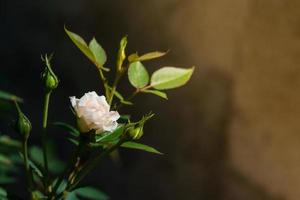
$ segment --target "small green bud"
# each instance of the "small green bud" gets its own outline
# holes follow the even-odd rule
[[[143,133],[143,126],[140,126],[136,128],[130,128],[128,131],[129,134],[131,138],[137,140],[135,139],[140,139],[142,137]]]
[[[135,123],[135,125],[134,126],[129,128],[128,131],[128,135],[133,139],[139,139],[143,136],[144,132],[143,130],[145,122],[154,116],[154,114],[150,113],[148,114],[144,116],[143,117],[139,122]]]
[[[126,57],[125,50],[127,43],[127,36],[125,36],[121,39],[120,43],[119,52],[118,50],[117,65],[117,71],[122,71],[122,69],[123,61],[124,61]]]
[[[50,59],[51,61],[52,56],[48,57],[46,54],[44,58],[43,56],[42,59],[45,63],[45,68],[43,72],[42,77],[44,84],[44,86],[47,91],[51,91],[57,88],[59,82],[57,76],[56,76],[51,68]]]
[[[18,118],[16,122],[15,127],[16,131],[22,135],[23,137],[27,139],[29,136],[32,128],[31,124],[29,120],[20,109],[18,104],[17,103],[16,101],[15,103],[17,110],[18,114]]]

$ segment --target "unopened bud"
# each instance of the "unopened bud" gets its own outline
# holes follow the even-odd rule
[[[59,82],[57,77],[52,70],[51,67],[50,63],[51,57],[49,59],[46,54],[46,56],[42,59],[45,63],[45,67],[44,71],[42,75],[43,83],[44,81],[44,86],[47,91],[51,91],[57,88]]]
[[[16,131],[22,135],[23,137],[27,139],[29,136],[32,128],[31,124],[29,120],[20,109],[17,103],[16,102],[16,106],[18,114],[18,118],[15,125]]]
[[[140,139],[142,137],[143,133],[143,126],[140,126],[136,128],[130,128],[129,131],[128,131],[131,138],[137,140],[135,139]]]
[[[127,43],[127,36],[126,36],[122,38],[120,42],[120,45],[118,53],[117,64],[117,69],[118,71],[122,71],[122,69],[123,61],[124,61],[126,57],[125,50]]]

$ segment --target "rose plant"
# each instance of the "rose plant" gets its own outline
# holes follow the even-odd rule
[[[62,163],[62,171],[57,170],[59,161],[51,155],[49,145],[48,120],[49,104],[51,95],[59,85],[58,79],[52,68],[51,63],[52,56],[41,56],[45,66],[42,75],[44,91],[43,115],[41,124],[42,130],[41,134],[42,148],[36,147],[28,147],[28,140],[30,136],[32,127],[29,119],[20,109],[21,98],[0,90],[0,99],[14,101],[17,113],[17,119],[15,123],[15,130],[19,135],[19,139],[14,139],[6,135],[0,135],[0,199],[27,199],[38,200],[42,199],[53,200],[68,199],[68,200],[84,198],[101,200],[109,197],[95,188],[81,185],[81,181],[94,169],[101,160],[119,148],[128,148],[141,150],[157,154],[163,154],[154,148],[137,142],[143,136],[145,123],[153,117],[152,113],[147,114],[137,121],[133,121],[129,116],[119,112],[122,106],[131,106],[136,95],[144,93],[149,93],[167,100],[166,90],[180,87],[187,83],[193,72],[194,68],[178,68],[170,66],[160,68],[150,76],[144,64],[145,61],[163,57],[167,52],[156,51],[140,55],[136,53],[126,56],[127,36],[121,39],[116,62],[116,67],[112,69],[105,66],[107,58],[105,51],[94,37],[88,45],[83,38],[65,28],[65,32],[75,45],[96,67],[99,73],[99,77],[103,84],[103,89],[86,93],[80,98],[70,96],[70,102],[76,125],[74,126],[64,122],[57,122],[51,123],[69,133],[66,138],[76,146],[76,150],[69,159],[68,163]],[[13,182],[12,174],[14,174],[12,169],[17,167],[23,162],[27,183],[28,197],[20,197],[6,190],[5,185]],[[126,97],[117,90],[119,82],[127,74],[129,82],[134,88],[134,92]],[[113,70],[115,74],[113,80],[109,81],[107,74]],[[53,169],[53,163],[57,164]]]

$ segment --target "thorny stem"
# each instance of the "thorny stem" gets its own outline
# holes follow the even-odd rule
[[[74,182],[66,187],[66,191],[70,191],[76,187],[89,172],[94,169],[94,168],[105,156],[109,154],[113,151],[115,150],[123,144],[127,139],[125,136],[124,138],[120,139],[120,140],[118,143],[111,147],[107,149],[97,156],[92,160],[89,162],[78,172],[77,177],[75,177]]]
[[[80,140],[76,150],[74,154],[69,161],[65,170],[61,175],[56,183],[53,188],[53,190],[49,197],[50,200],[52,200],[55,195],[55,194],[57,191],[57,190],[66,176],[71,173],[75,164],[76,163],[81,151],[83,146],[83,142]]]

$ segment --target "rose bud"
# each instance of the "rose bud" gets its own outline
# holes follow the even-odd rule
[[[45,63],[45,68],[43,72],[42,77],[44,84],[45,87],[47,91],[51,91],[57,88],[59,82],[57,76],[56,76],[51,68],[50,62],[51,58],[49,59],[46,54],[45,58],[42,58]]]
[[[141,138],[143,134],[143,126],[143,125],[136,128],[130,128],[128,131],[129,134],[132,139],[136,140]]]
[[[20,109],[17,103],[15,103],[17,110],[18,114],[18,118],[16,122],[15,127],[16,131],[22,135],[26,140],[29,136],[32,128],[30,121],[29,120]]]
[[[101,133],[105,131],[113,132],[118,126],[117,120],[121,117],[117,111],[110,111],[110,107],[106,100],[105,96],[98,96],[95,91],[86,93],[79,100],[75,97],[70,97],[71,104],[75,111],[77,118],[77,123],[78,127],[81,132],[86,133],[92,130],[96,130],[96,133]]]
[[[125,50],[127,43],[127,36],[126,36],[122,38],[120,42],[120,45],[118,53],[117,62],[117,71],[121,72],[122,70],[123,61],[124,61],[126,57]]]

